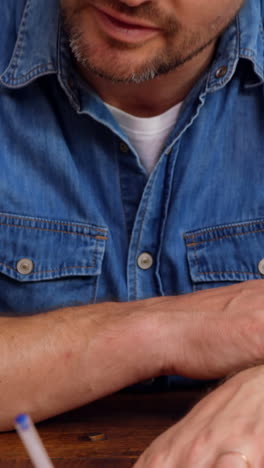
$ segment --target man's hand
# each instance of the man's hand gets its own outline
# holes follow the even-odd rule
[[[197,404],[186,417],[155,440],[139,459],[134,468],[249,468],[264,468],[264,398],[263,394],[264,382],[264,366],[259,366],[239,373],[214,391]]]

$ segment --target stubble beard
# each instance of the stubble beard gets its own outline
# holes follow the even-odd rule
[[[173,71],[199,54],[211,44],[215,40],[214,37],[194,51],[190,52],[189,55],[177,54],[161,52],[147,62],[130,72],[128,70],[133,67],[133,63],[129,62],[122,66],[115,57],[108,57],[107,63],[104,56],[104,67],[97,64],[100,52],[92,45],[87,44],[83,34],[77,32],[69,35],[69,42],[71,50],[76,61],[84,69],[102,78],[110,81],[114,83],[140,84],[146,81],[152,80],[160,76],[165,75]],[[120,51],[120,42],[117,47]]]
[[[198,33],[183,31],[183,27],[175,22],[170,24],[165,39],[166,45],[162,50],[158,50],[153,57],[150,58],[142,64],[135,67],[133,58],[131,62],[120,63],[117,56],[124,51],[130,54],[138,48],[143,46],[131,45],[117,41],[111,38],[107,38],[105,51],[100,50],[92,40],[87,38],[87,32],[82,28],[80,19],[81,11],[71,15],[67,15],[67,11],[63,11],[64,25],[69,38],[69,44],[74,57],[78,64],[85,70],[113,83],[139,84],[156,78],[174,71],[197,56],[213,43],[219,37],[229,24],[233,21],[234,17],[216,33],[210,37],[205,39]],[[177,49],[175,46],[178,37],[182,39],[178,41]]]

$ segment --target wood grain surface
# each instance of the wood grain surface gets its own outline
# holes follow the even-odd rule
[[[125,468],[132,467],[141,453],[158,435],[180,419],[201,396],[200,392],[170,392],[168,393],[151,393],[147,394],[119,393],[73,411],[38,424],[37,428],[52,460],[56,468],[82,468],[86,467],[93,468]],[[31,468],[32,467],[24,448],[15,432],[0,433],[0,468]]]

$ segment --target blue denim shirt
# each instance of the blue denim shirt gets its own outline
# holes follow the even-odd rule
[[[264,97],[263,90],[264,72],[263,23],[262,16],[264,0],[249,0],[220,39],[213,63],[185,100],[179,119],[167,141],[159,162],[149,178],[128,139],[97,94],[80,80],[73,68],[67,42],[61,26],[58,0],[1,0],[0,39],[0,189],[0,310],[2,314],[19,315],[32,314],[60,307],[106,301],[129,301],[164,295],[177,295],[263,277],[259,263],[264,257]],[[141,270],[137,259],[145,251],[153,257],[153,267]]]

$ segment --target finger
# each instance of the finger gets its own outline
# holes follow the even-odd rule
[[[227,453],[225,454],[221,454],[216,461],[212,468],[251,468],[249,462],[248,462],[246,457],[241,453]]]

